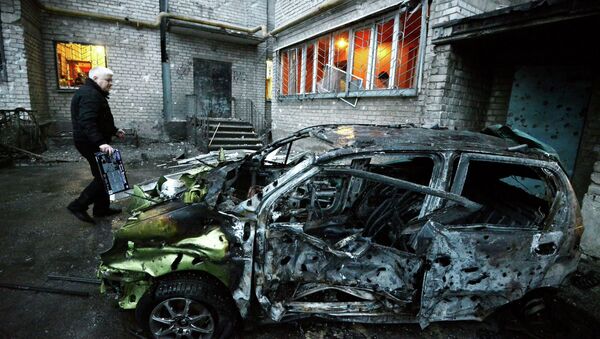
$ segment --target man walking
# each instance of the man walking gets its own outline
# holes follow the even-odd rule
[[[113,149],[110,145],[112,136],[116,135],[123,140],[125,136],[124,131],[115,127],[113,117],[107,100],[112,84],[113,71],[104,67],[94,67],[89,71],[89,75],[84,84],[75,93],[71,102],[71,115],[73,127],[74,144],[78,151],[88,162],[94,179],[83,191],[80,196],[68,205],[68,210],[76,217],[84,222],[95,223],[87,212],[88,206],[93,203],[93,215],[97,217],[109,216],[120,213],[120,209],[110,208],[110,200],[98,167],[94,154],[99,151],[112,155]]]

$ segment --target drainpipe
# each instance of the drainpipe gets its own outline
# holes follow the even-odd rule
[[[269,35],[273,36],[283,31],[288,28],[308,19],[346,1],[347,0],[327,0],[327,1],[307,12],[303,15],[292,20],[280,26],[273,29],[269,34]]]
[[[191,17],[162,11],[158,14],[154,22],[148,21],[138,20],[127,17],[90,12],[66,9],[48,5],[38,2],[38,7],[47,12],[65,16],[89,18],[106,21],[117,22],[139,28],[151,28],[155,29],[160,27],[163,18],[167,18],[209,26],[241,32],[249,34],[253,34],[260,31],[264,37],[266,34],[266,26],[262,25],[254,27],[245,27],[217,21]]]
[[[171,70],[167,52],[166,41],[167,17],[162,17],[160,23],[160,37],[161,55],[162,75],[163,97],[163,113],[165,121],[168,122],[172,120],[173,116],[172,94],[171,81]],[[160,0],[159,7],[161,13],[168,13],[168,0]]]

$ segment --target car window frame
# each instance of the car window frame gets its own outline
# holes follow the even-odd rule
[[[477,153],[460,153],[459,161],[449,187],[449,192],[460,195],[462,194],[468,173],[470,161],[478,161],[491,162],[529,166],[547,170],[551,179],[559,192],[564,192],[565,203],[569,204],[573,197],[573,191],[568,189],[568,180],[561,167],[555,162],[544,160],[525,158],[518,158],[513,156]],[[545,224],[540,226],[536,231],[540,232],[545,231],[550,231],[557,230],[548,226],[559,226],[546,218],[544,221]],[[508,226],[502,226],[503,229],[522,230],[523,228]],[[445,227],[465,227],[457,225],[445,225]],[[570,218],[569,214],[566,219]]]

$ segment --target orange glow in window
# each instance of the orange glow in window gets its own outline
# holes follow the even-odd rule
[[[336,41],[336,46],[341,49],[348,47],[348,43],[346,39],[340,38],[340,39]]]

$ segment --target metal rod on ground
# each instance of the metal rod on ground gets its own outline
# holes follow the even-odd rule
[[[97,279],[93,278],[78,277],[72,276],[64,276],[58,275],[50,274],[46,277],[50,280],[57,280],[73,282],[77,282],[89,284],[96,284],[98,285],[102,283]]]
[[[87,292],[62,289],[52,288],[47,287],[18,284],[4,283],[0,283],[0,288],[5,288],[17,290],[23,290],[41,292],[59,294],[76,296],[83,297],[88,297],[91,295]]]
[[[209,148],[212,143],[220,126],[221,123],[219,122],[217,125],[217,126],[210,141],[208,145]]]
[[[52,159],[45,156],[28,151],[21,148],[10,145],[5,144],[1,144],[0,146],[2,146],[16,151],[21,152],[34,157],[40,159],[48,161],[63,162],[70,162],[65,160],[59,159]]]

